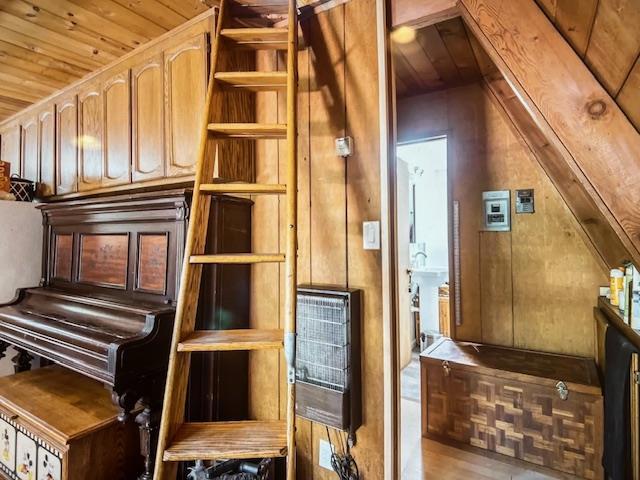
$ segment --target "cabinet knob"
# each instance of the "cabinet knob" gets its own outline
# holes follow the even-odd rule
[[[443,369],[445,377],[449,377],[450,373],[450,369],[449,362],[447,361],[443,361],[442,364]]]
[[[560,399],[564,401],[568,398],[569,394],[569,390],[567,386],[564,382],[560,381],[555,386]]]

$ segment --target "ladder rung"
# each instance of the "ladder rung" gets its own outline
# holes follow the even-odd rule
[[[235,138],[258,139],[275,139],[286,138],[287,128],[287,124],[270,124],[248,123],[216,123],[214,124],[209,124],[208,129],[213,136],[221,138]]]
[[[287,50],[288,42],[288,29],[284,28],[236,28],[232,29],[224,29],[220,32],[222,38],[232,41],[236,47],[260,50]]]
[[[215,78],[224,86],[236,89],[244,89],[252,91],[271,91],[286,90],[287,84],[287,72],[220,72],[215,74]]]
[[[227,459],[240,459],[282,457],[287,454],[286,421],[239,421],[237,422],[185,423],[181,426],[176,433],[169,447],[164,451],[163,460],[175,462],[180,461]]]
[[[263,254],[245,253],[243,254],[225,254],[203,255],[192,255],[190,258],[190,264],[246,264],[269,263],[280,263],[285,261],[285,254]]]
[[[278,349],[283,347],[284,334],[283,330],[272,330],[242,329],[240,330],[202,330],[193,332],[186,338],[178,344],[178,351],[186,352],[237,351]]]
[[[240,194],[285,194],[287,190],[286,185],[280,184],[263,184],[241,183],[219,183],[215,184],[200,184],[200,191],[206,193],[217,193]]]

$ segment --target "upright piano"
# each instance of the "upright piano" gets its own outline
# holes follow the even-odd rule
[[[141,429],[141,448],[146,458],[146,471],[140,478],[151,478],[153,431],[157,428],[167,366],[189,214],[190,191],[178,189],[44,204],[40,205],[43,217],[43,265],[40,285],[19,290],[12,302],[0,306],[0,356],[10,344],[18,349],[17,370],[28,369],[32,355],[44,358],[104,383],[112,392],[112,398],[120,408],[120,419],[125,422],[140,401],[145,409],[135,418]],[[231,351],[232,355],[194,356],[188,414],[195,420],[237,419],[246,416],[246,354]],[[205,329],[248,327],[248,270],[247,266],[208,266],[204,270],[197,327]],[[250,201],[214,195],[211,210],[212,220],[209,235],[213,253],[250,251]]]

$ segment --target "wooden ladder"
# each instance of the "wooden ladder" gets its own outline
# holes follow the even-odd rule
[[[155,466],[154,480],[175,480],[177,463],[182,461],[287,457],[287,480],[295,480],[295,372],[294,367],[295,345],[297,227],[297,150],[296,127],[297,53],[297,12],[295,0],[289,0],[287,28],[236,28],[230,17],[230,0],[222,0],[219,7],[203,123],[198,151],[198,161],[170,356]],[[287,399],[286,420],[189,423],[184,421],[191,352],[276,349],[284,349],[287,365]],[[268,262],[285,262],[285,295],[284,330],[236,330],[196,331],[195,324],[203,264],[254,264]],[[285,252],[280,253],[206,254],[206,242],[211,194],[285,195],[287,231]],[[235,139],[287,139],[287,169],[286,184],[212,183],[215,170],[215,155],[206,152],[213,151],[220,155],[225,149],[217,147],[221,142]],[[286,91],[287,104],[287,124],[223,123],[225,118],[221,112],[228,91]],[[287,72],[231,72],[219,70],[226,49],[278,50],[287,52]]]

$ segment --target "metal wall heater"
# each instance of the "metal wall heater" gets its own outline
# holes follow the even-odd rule
[[[297,301],[296,397],[296,413],[301,417],[347,432],[351,444],[355,444],[355,433],[361,422],[362,413],[361,398],[360,331],[362,294],[360,290],[334,287],[318,287],[302,286],[298,288]]]

